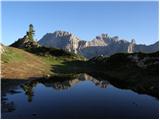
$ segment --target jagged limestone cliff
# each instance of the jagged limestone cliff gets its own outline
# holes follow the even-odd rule
[[[49,47],[54,47],[63,49],[67,51],[77,53],[82,55],[88,58],[92,58],[93,57],[102,55],[107,56],[109,56],[116,53],[123,52],[129,53],[138,52],[145,52],[149,53],[150,52],[154,52],[158,51],[159,48],[158,47],[159,42],[156,43],[152,45],[147,46],[145,45],[140,45],[136,44],[135,40],[133,38],[130,43],[127,40],[121,39],[120,40],[118,36],[111,37],[107,34],[102,34],[98,36],[96,36],[93,40],[89,41],[82,40],[73,34],[69,32],[63,31],[57,31],[53,33],[48,33],[42,37],[43,38],[39,40],[39,44]]]
[[[49,47],[60,48],[65,50],[71,52],[77,53],[77,49],[79,44],[78,44],[80,40],[79,38],[72,34],[68,32],[62,31],[57,31],[53,33],[48,33],[38,42],[42,45]]]

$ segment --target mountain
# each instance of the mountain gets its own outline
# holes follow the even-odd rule
[[[60,48],[70,52],[72,52],[80,54],[88,58],[92,58],[93,57],[102,55],[107,56],[109,56],[116,53],[121,52],[133,53],[134,52],[145,52],[149,53],[150,52],[154,52],[158,51],[159,47],[158,48],[159,42],[156,43],[152,45],[146,46],[148,45],[142,45],[136,44],[135,40],[134,39],[130,42],[126,40],[121,39],[120,40],[118,36],[111,37],[107,34],[102,34],[98,36],[96,36],[93,40],[89,41],[82,40],[73,34],[69,32],[63,31],[56,31],[53,33],[48,33],[41,38],[38,42],[41,45],[48,46],[46,47],[51,47]]]
[[[85,57],[90,58],[97,56],[103,55],[105,56],[109,56],[116,53],[121,52],[126,52],[128,51],[128,47],[130,44],[131,43],[125,40],[119,40],[119,38],[117,36],[113,37],[111,37],[106,34],[102,34],[99,36],[95,36],[97,37],[92,40],[85,43],[87,44],[81,49],[79,49],[80,54],[84,55]]]
[[[62,31],[57,31],[53,33],[47,33],[39,42],[40,44],[44,46],[58,48],[66,50],[70,52],[72,52],[77,53],[77,49],[79,44],[80,39],[74,35],[68,32]]]
[[[148,45],[143,45],[139,44],[141,45],[136,45],[134,49],[134,52],[139,52],[139,51],[148,53],[153,52],[155,52],[159,50],[159,42],[157,42],[151,45],[146,46]]]

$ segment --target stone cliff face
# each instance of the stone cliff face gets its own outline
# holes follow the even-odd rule
[[[110,37],[106,34],[100,34],[102,35],[98,36],[92,40],[87,42],[86,41],[86,46],[79,50],[80,53],[86,57],[89,58],[96,57],[94,56],[106,55],[108,56],[118,52],[126,52],[130,43],[125,40],[118,40],[120,39],[116,36],[114,37]]]
[[[47,33],[39,42],[40,44],[45,46],[47,47],[51,47],[60,48],[65,50],[71,52],[77,53],[77,49],[79,44],[78,44],[80,40],[79,38],[72,34],[68,32],[62,31],[57,31],[53,33]]]
[[[133,53],[135,48],[135,44],[136,44],[134,39],[132,39],[131,42],[128,47],[128,53]]]
[[[116,36],[112,37],[108,36],[108,34],[102,34],[98,36],[96,36],[93,40],[89,41],[79,40],[81,39],[77,37],[71,33],[63,31],[57,31],[53,33],[47,33],[41,40],[40,38],[39,44],[49,47],[54,47],[63,49],[70,52],[78,53],[88,58],[92,58],[93,57],[102,55],[107,56],[109,56],[116,53],[121,52],[133,53],[134,52],[153,52],[158,51],[159,47],[158,46],[159,42],[156,43],[152,45],[147,46],[145,45],[139,45],[135,43],[135,40],[131,40],[131,42],[125,41],[127,40],[120,39]]]

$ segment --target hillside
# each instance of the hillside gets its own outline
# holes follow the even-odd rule
[[[126,80],[127,78],[136,77],[137,74],[143,74],[150,75],[155,77],[158,76],[159,70],[158,65],[159,67],[159,52],[154,52],[156,53],[134,53],[130,54],[126,53],[118,53],[113,55],[109,57],[99,56],[100,57],[95,57],[89,60],[88,59],[88,63],[90,63],[94,65],[99,65],[100,68],[103,68],[104,72],[110,73],[110,76],[115,77],[116,77],[119,79],[124,79],[126,76]],[[143,77],[145,77],[144,75]]]
[[[159,52],[154,52],[156,53],[145,54],[147,53],[134,53],[130,54],[118,53],[113,55],[109,57],[105,57],[101,56],[90,59],[88,62],[89,63],[94,67],[95,70],[96,67],[96,71],[92,71],[88,74],[90,74],[95,77],[97,77],[97,76],[101,79],[109,78],[109,82],[110,82],[114,85],[121,88],[131,89],[142,93],[147,93],[152,95],[158,97],[159,93],[158,94],[159,84]]]
[[[40,57],[27,52],[23,50],[11,47],[6,47],[5,52],[2,53],[1,60],[2,74],[2,80],[3,78],[18,79],[25,79],[33,77],[41,77],[46,76],[51,73],[50,70],[50,64],[46,63],[43,58]]]
[[[5,47],[5,51],[3,52],[1,56],[2,70],[2,80],[3,78],[14,79],[24,79],[40,77],[46,77],[54,74],[53,65],[62,65],[64,61],[69,61],[81,59],[71,54],[69,54],[60,50],[56,50],[47,48],[42,49],[42,47],[40,50],[35,49],[33,52],[37,54],[33,54],[26,51],[25,50],[12,47]],[[43,54],[40,54],[41,53]]]

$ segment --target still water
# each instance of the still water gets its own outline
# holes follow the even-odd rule
[[[20,80],[22,81],[12,80],[2,80],[2,110],[1,117],[4,118],[63,118],[122,118],[158,118],[159,106],[159,102],[157,98],[147,95],[143,94],[139,94],[130,90],[122,89],[117,88],[113,86],[106,80],[98,80],[86,74],[80,74],[75,78],[62,81],[58,80],[58,81],[53,80],[39,81],[26,81]]]

